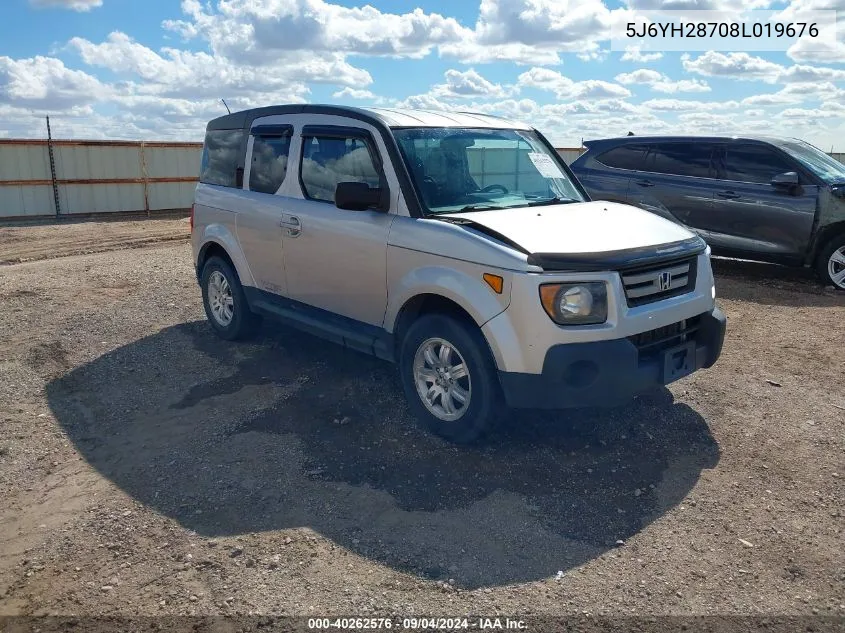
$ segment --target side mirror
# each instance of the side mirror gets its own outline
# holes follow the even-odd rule
[[[778,174],[773,177],[770,184],[775,187],[793,188],[799,186],[799,175],[795,172],[785,172],[787,173]]]
[[[388,211],[388,190],[383,188],[372,188],[365,183],[359,182],[342,182],[337,184],[335,195],[335,205],[341,209],[361,211],[367,210]]]

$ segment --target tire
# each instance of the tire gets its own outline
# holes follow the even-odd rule
[[[495,364],[486,342],[478,328],[446,315],[428,313],[411,324],[401,343],[399,358],[401,382],[409,405],[416,418],[431,432],[449,441],[460,444],[468,444],[480,439],[496,422],[504,407]],[[433,399],[433,408],[439,412],[434,413],[425,402],[418,388],[418,375],[421,379],[421,385],[439,393]],[[450,367],[453,371],[462,365],[466,367],[467,375],[438,374],[436,367]],[[450,347],[444,364],[439,352],[445,346]],[[424,352],[430,350],[436,363],[429,363]],[[428,374],[429,380],[422,379],[423,371]],[[448,388],[451,397],[444,394],[444,387]],[[444,384],[433,384],[434,379],[438,379]],[[451,415],[458,415],[453,419],[444,419]]]
[[[830,284],[840,290],[845,291],[845,233],[841,233],[826,243],[819,253],[816,268],[818,273],[826,284]]]
[[[243,289],[236,272],[228,262],[214,255],[204,265],[201,276],[201,283],[203,303],[207,319],[218,336],[226,340],[235,340],[244,339],[254,335],[260,322],[259,317],[250,311]],[[230,300],[231,311],[221,311],[221,298]]]

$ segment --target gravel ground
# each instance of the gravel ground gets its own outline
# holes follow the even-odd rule
[[[417,429],[409,417],[392,366],[279,327],[265,326],[259,341],[235,344],[216,339],[206,325],[186,243],[28,262],[0,267],[0,495],[0,615],[464,615],[815,615],[845,617],[845,558],[843,554],[843,478],[845,474],[845,300],[800,271],[736,262],[716,261],[718,302],[728,315],[728,336],[720,363],[618,410],[511,414],[507,424],[476,448],[455,448]],[[63,240],[67,234],[43,227],[0,231],[0,245],[16,237],[18,259],[50,252],[48,232]],[[184,237],[186,223],[109,223],[119,249],[120,234]],[[76,252],[94,249],[75,227]]]

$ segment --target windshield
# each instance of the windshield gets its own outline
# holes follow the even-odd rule
[[[813,146],[802,141],[795,140],[779,142],[778,146],[809,169],[828,184],[838,184],[845,183],[845,164],[841,163],[827,154]]]
[[[546,146],[533,132],[509,129],[434,128],[395,129],[394,134],[427,215],[585,201],[583,195]]]

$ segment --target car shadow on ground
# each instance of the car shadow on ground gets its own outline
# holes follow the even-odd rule
[[[250,344],[220,342],[203,321],[174,326],[101,356],[48,384],[47,393],[52,412],[83,457],[98,471],[139,502],[206,537],[219,537],[307,526],[356,554],[423,578],[451,579],[468,588],[536,580],[578,566],[634,535],[675,506],[688,494],[703,470],[715,467],[720,454],[703,417],[664,389],[637,399],[628,407],[606,411],[518,412],[477,447],[455,447],[417,428],[407,412],[393,366],[299,333],[266,325],[260,339]]]

